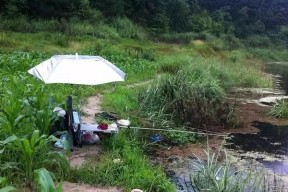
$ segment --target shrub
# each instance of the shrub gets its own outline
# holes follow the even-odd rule
[[[126,38],[138,39],[142,39],[142,40],[147,38],[147,34],[146,34],[145,30],[133,23],[132,21],[125,17],[123,18],[118,17],[118,18],[115,19],[112,24],[113,26],[117,31],[121,37]]]
[[[250,47],[256,47],[260,48],[260,47],[264,48],[271,47],[272,43],[270,38],[268,36],[262,35],[254,35],[252,36],[248,36],[250,37],[245,40],[246,41],[246,45],[248,45]]]
[[[183,127],[178,127],[173,129],[167,129],[172,131],[165,131],[162,133],[165,137],[165,141],[170,144],[180,145],[184,145],[190,143],[195,143],[200,141],[203,139],[203,135],[197,134],[196,132],[194,133],[189,133],[184,131],[189,131],[187,128]],[[178,132],[172,130],[174,130],[180,131]],[[182,131],[184,132],[179,132]]]
[[[242,48],[244,47],[242,41],[238,38],[231,34],[226,34],[228,35],[224,35],[220,37],[223,38],[225,42],[225,45],[226,49],[231,50]]]

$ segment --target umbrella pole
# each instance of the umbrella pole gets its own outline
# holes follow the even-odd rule
[[[76,98],[77,104],[77,111],[80,111],[81,104],[80,103],[79,88],[80,89],[79,87],[81,86],[77,84],[76,87],[76,92],[77,100]]]
[[[78,110],[79,106],[78,108],[79,96],[79,85],[77,84],[70,84],[72,88],[71,96],[72,96],[74,101],[74,105],[72,106],[76,107],[74,108]],[[75,101],[77,103],[75,106]]]

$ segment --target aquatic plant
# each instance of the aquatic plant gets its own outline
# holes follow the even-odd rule
[[[228,156],[226,151],[219,151],[213,154],[209,149],[205,152],[207,157],[207,161],[202,160],[196,156],[197,161],[192,164],[194,169],[191,175],[191,180],[193,184],[197,191],[208,191],[223,192],[227,191],[232,192],[236,192],[248,190],[251,191],[256,191],[259,189],[261,178],[257,177],[253,174],[252,170],[239,170],[231,164],[231,160]],[[220,160],[221,153],[224,154],[224,159]]]
[[[202,191],[229,192],[249,191],[258,192],[271,192],[276,191],[283,192],[288,190],[284,182],[277,175],[269,173],[264,169],[260,167],[251,168],[250,166],[245,168],[244,166],[236,163],[232,163],[232,156],[228,155],[227,151],[221,147],[215,152],[214,152],[208,147],[205,152],[207,160],[203,160],[195,155],[196,161],[192,163],[191,182],[193,183],[194,189],[198,192]]]

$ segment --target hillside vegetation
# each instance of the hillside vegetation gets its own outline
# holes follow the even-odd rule
[[[77,169],[71,169],[67,163],[69,152],[54,151],[50,144],[58,139],[47,135],[55,115],[51,112],[55,106],[64,106],[67,95],[75,94],[74,86],[60,84],[46,85],[28,74],[27,70],[55,54],[76,54],[99,55],[109,60],[126,73],[126,81],[115,85],[81,86],[80,91],[83,100],[90,95],[100,93],[104,95],[102,106],[104,110],[116,112],[121,118],[130,118],[133,126],[143,126],[190,131],[196,131],[190,127],[195,126],[202,130],[207,125],[219,125],[229,128],[238,127],[241,123],[235,112],[236,105],[227,102],[225,98],[228,91],[235,87],[272,87],[271,78],[262,71],[264,62],[288,60],[287,48],[288,42],[287,3],[283,1],[224,1],[170,0],[137,1],[133,0],[107,0],[103,1],[85,0],[45,0],[41,1],[29,0],[0,0],[1,5],[0,42],[0,91],[1,95],[0,126],[0,178],[5,177],[7,182],[19,189],[24,185],[27,189],[40,191],[44,185],[39,178],[44,175],[51,189],[56,190],[64,180],[95,185],[113,185],[128,191],[136,187],[149,191],[174,191],[175,187],[166,176],[160,166],[152,165],[145,153],[149,147],[151,132],[127,130],[104,141],[105,153],[96,158],[91,158],[87,164]],[[184,134],[163,133],[163,137],[177,145],[200,142],[204,139],[198,134]],[[130,87],[140,82],[150,82],[142,86]],[[115,165],[114,159],[121,159]]]

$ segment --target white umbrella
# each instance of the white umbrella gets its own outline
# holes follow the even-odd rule
[[[110,62],[99,56],[77,55],[56,55],[34,67],[28,70],[29,73],[45,82],[46,84],[55,83],[77,84],[86,85],[95,85],[119,81],[124,81],[125,73],[118,68]]]
[[[119,81],[124,81],[125,73],[118,68],[110,62],[101,57],[97,56],[80,55],[76,54],[77,55],[56,55],[34,67],[28,70],[29,73],[43,81],[47,84],[54,83],[79,84],[77,85],[95,85]],[[71,115],[73,112],[73,118],[68,116],[69,122],[69,130],[71,131],[73,127],[71,119],[74,119],[74,113],[72,107],[72,101],[71,97],[67,97],[67,110]],[[76,132],[70,133],[73,135],[72,138],[77,137],[77,143],[81,146],[81,130],[78,128]],[[70,142],[73,140],[71,138]]]

